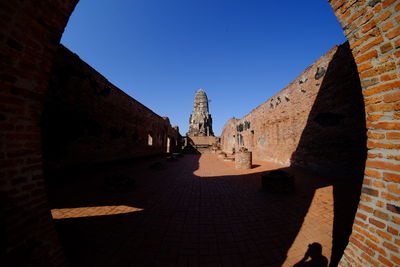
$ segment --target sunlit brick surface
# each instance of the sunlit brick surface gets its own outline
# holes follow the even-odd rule
[[[53,219],[59,219],[76,218],[87,217],[98,216],[113,215],[134,212],[143,210],[134,207],[130,207],[125,205],[119,206],[110,206],[90,207],[74,208],[56,209],[52,209],[51,211]]]

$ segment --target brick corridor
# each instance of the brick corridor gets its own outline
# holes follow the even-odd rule
[[[233,163],[224,161],[213,155],[187,155],[172,162],[160,161],[167,168],[160,170],[152,170],[148,168],[150,161],[143,161],[137,164],[126,164],[94,171],[82,171],[69,174],[65,172],[55,185],[50,183],[50,198],[56,225],[68,259],[72,266],[291,266],[302,258],[307,249],[308,243],[319,242],[323,248],[322,254],[329,259],[331,255],[334,211],[334,183],[329,179],[310,175],[298,170],[289,169],[296,175],[296,193],[287,195],[277,194],[267,194],[261,191],[260,172],[270,169],[283,168],[279,165],[263,162],[253,162],[256,167],[249,171],[235,170]],[[136,182],[135,187],[120,191],[108,190],[103,181],[116,173],[134,177]],[[338,218],[345,217],[349,194],[340,193],[341,199],[336,200],[339,214]],[[338,221],[336,231],[339,238],[345,223]],[[351,186],[346,186],[346,191],[352,191]]]

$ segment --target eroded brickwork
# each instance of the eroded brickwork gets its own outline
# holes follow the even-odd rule
[[[314,102],[320,89],[325,72],[337,49],[336,46],[311,66],[304,71],[300,76],[279,93],[256,108],[241,119],[232,119],[225,125],[221,135],[222,149],[227,152],[238,151],[239,147],[244,147],[252,151],[255,158],[277,162],[282,164],[289,165],[291,156],[298,146],[301,134],[306,126],[309,115]],[[318,76],[317,70],[322,70]]]
[[[309,67],[286,88],[241,119],[231,119],[224,128],[221,140],[223,148],[226,152],[238,151],[241,146],[253,151],[254,158],[278,162],[286,165],[299,166],[321,172],[329,173],[333,172],[348,175],[362,175],[365,159],[366,134],[365,129],[363,103],[360,84],[355,63],[347,43],[337,47],[335,47]]]
[[[165,117],[161,117],[116,87],[95,70],[66,48],[60,45],[55,59],[47,98],[45,104],[42,120],[42,128],[45,163],[54,166],[79,165],[90,163],[94,163],[138,157],[164,153],[168,151],[173,152],[177,150],[181,141],[178,129],[171,127],[169,119]]]

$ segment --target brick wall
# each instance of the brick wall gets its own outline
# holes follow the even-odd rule
[[[400,1],[390,0],[348,0],[339,0],[335,1],[329,1],[335,13],[343,28],[356,62],[361,83],[366,115],[367,141],[368,152],[367,156],[364,180],[361,192],[360,201],[354,222],[353,231],[340,263],[343,266],[368,266],[372,265],[395,266],[400,265],[400,240],[399,236],[400,212],[400,175],[399,154],[400,142],[399,134],[400,128],[400,96],[399,92],[400,84],[399,70],[400,44],[400,30],[399,26],[400,18]],[[236,124],[231,119],[230,124]]]
[[[230,119],[224,128],[222,136],[222,145],[225,152],[230,152],[234,147],[237,152],[239,147],[243,146],[253,152],[253,157],[257,159],[273,161],[288,165],[293,165],[331,174],[334,172],[351,176],[362,176],[365,161],[366,149],[365,115],[360,83],[355,63],[347,43],[332,49],[320,58],[283,90],[239,120]]]
[[[326,71],[329,64],[337,51],[337,47],[334,47],[309,67],[285,88],[277,94],[254,109],[241,119],[237,119],[233,118],[226,123],[221,134],[222,149],[227,152],[231,152],[233,149],[237,151],[239,147],[244,146],[253,152],[254,158],[265,160],[274,161],[286,165],[290,165],[291,156],[296,149],[299,143],[301,135],[307,123],[308,118],[320,88],[325,75],[316,78],[317,69],[322,69]]]
[[[51,75],[49,88],[41,122],[45,163],[50,167],[77,165],[117,160],[165,153],[167,149],[167,138],[170,138],[170,152],[176,151],[178,147],[176,141],[180,142],[180,135],[176,128],[172,128],[167,117],[161,117],[113,85],[108,80],[66,48],[60,45],[56,55]],[[148,139],[152,139],[150,145]]]
[[[357,65],[363,91],[368,133],[368,158],[366,162],[365,175],[360,202],[353,227],[353,232],[341,262],[342,266],[369,266],[373,265],[392,266],[400,266],[400,240],[399,236],[400,212],[400,167],[399,163],[400,157],[399,151],[400,145],[400,89],[399,64],[400,50],[400,1],[390,0],[371,0],[369,1],[330,1],[334,11],[341,24],[348,39]]]
[[[43,94],[48,88],[48,79],[54,55],[64,28],[71,13],[77,1],[0,1],[0,143],[0,240],[1,247],[0,266],[49,266],[62,265],[65,261],[52,221],[45,192],[42,167],[41,135],[39,125],[42,107]]]
[[[0,1],[0,79],[2,86],[0,93],[0,161],[1,227],[5,242],[2,257],[38,266],[58,265],[64,261],[51,220],[43,185],[39,120],[42,108],[42,93],[47,90],[52,60],[65,25],[77,1],[43,0],[41,1]],[[398,0],[331,0],[330,3],[347,36],[358,67],[364,97],[367,121],[369,154],[366,165],[363,191],[351,238],[341,262],[342,266],[364,266],[375,265],[395,266],[400,264],[398,227],[400,222],[399,207],[399,188],[400,178],[398,135],[400,130],[399,91],[400,84],[399,71],[399,18],[400,4]]]

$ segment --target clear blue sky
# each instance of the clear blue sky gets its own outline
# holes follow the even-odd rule
[[[309,0],[305,1],[293,0],[278,1],[260,0],[81,0],[73,13],[67,26],[61,42],[118,87],[160,115],[169,117],[172,125],[179,125],[181,134],[187,133],[189,116],[191,112],[195,91],[200,88],[204,89],[211,100],[210,107],[215,135],[219,135],[226,121],[232,117],[240,118],[281,90],[310,65],[335,45],[346,41],[339,23],[326,0]]]

